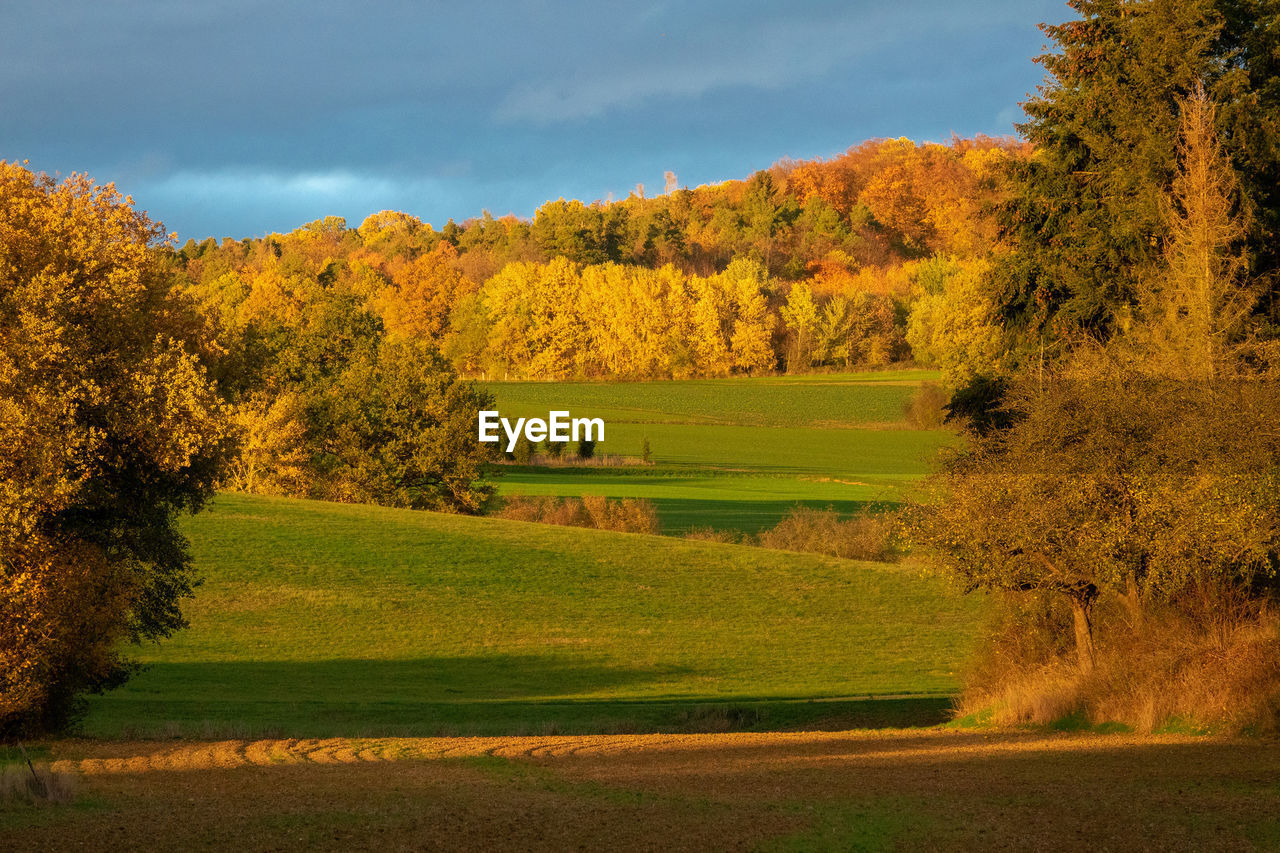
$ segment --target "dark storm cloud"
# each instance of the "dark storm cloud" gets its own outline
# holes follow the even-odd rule
[[[663,169],[674,169],[687,184],[742,176],[783,156],[829,155],[873,135],[943,138],[950,133],[1011,133],[1017,103],[1041,78],[1030,60],[1043,42],[1034,25],[1068,16],[1061,2],[745,3],[459,3],[211,2],[196,5],[136,0],[129,2],[52,2],[9,9],[0,36],[0,158],[25,158],[47,171],[87,171],[102,180],[113,180],[183,237],[287,230],[318,215],[339,214],[355,221],[380,208],[402,208],[435,222],[474,215],[482,208],[527,214],[548,197],[624,195],[640,180],[659,186]]]

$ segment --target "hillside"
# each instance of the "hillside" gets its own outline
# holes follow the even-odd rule
[[[826,719],[928,721],[940,718],[984,606],[908,569],[742,547],[373,507],[226,495],[185,526],[206,581],[187,608],[192,627],[163,645],[142,650],[148,669],[124,687],[94,700],[83,730],[92,735],[327,735],[649,730],[726,725],[784,727]],[[916,693],[918,700],[878,703],[807,701]]]

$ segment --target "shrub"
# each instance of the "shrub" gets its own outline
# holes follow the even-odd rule
[[[939,429],[946,419],[946,410],[949,400],[947,393],[937,383],[925,382],[909,398],[904,405],[904,416],[909,425],[916,429]]]
[[[892,520],[884,515],[872,514],[855,515],[843,520],[836,511],[797,507],[773,528],[759,533],[758,540],[763,547],[794,551],[818,553],[842,558],[885,562],[897,560],[901,555],[896,545]]]
[[[493,446],[476,441],[476,413],[492,405],[492,396],[461,380],[428,342],[386,339],[368,351],[357,353],[342,372],[318,383],[305,406],[306,444],[312,454],[313,498],[466,513],[478,513],[494,490],[485,479],[483,466],[493,455]]]
[[[583,439],[578,442],[577,453],[578,458],[583,459],[589,459],[594,458],[596,441],[588,439]]]
[[[644,463],[652,463],[652,453],[650,441],[647,436],[642,439],[641,454],[641,458]]]
[[[652,534],[660,533],[660,522],[655,505],[650,500],[626,498],[622,500],[616,516],[618,527],[613,528],[632,532]]]
[[[549,496],[530,496],[513,495],[505,498],[498,515],[508,519],[566,526],[573,526],[633,533],[657,534],[661,528],[654,503],[644,499],[610,499],[603,496],[588,495],[581,498],[560,498]]]

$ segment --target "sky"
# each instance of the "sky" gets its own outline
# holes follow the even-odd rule
[[[5,4],[0,37],[0,157],[60,176],[79,171],[116,186],[182,240],[259,236],[336,214],[353,226],[384,208],[408,212],[436,226],[489,212],[529,216],[546,200],[623,198],[642,183],[649,194],[662,192],[666,170],[684,187],[744,177],[781,159],[831,156],[872,137],[944,141],[952,135],[1013,134],[1025,99],[1044,79],[1033,59],[1046,45],[1036,24],[1073,18],[1063,0],[835,0],[779,2],[410,2],[406,0],[271,2],[211,0],[190,4],[161,0],[43,0],[39,3]]]

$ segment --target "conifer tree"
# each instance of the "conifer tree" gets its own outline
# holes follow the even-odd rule
[[[1242,198],[1257,214],[1246,250],[1255,276],[1276,268],[1275,225],[1280,219],[1280,149],[1273,130],[1280,116],[1280,18],[1267,12],[1272,4],[1234,0],[1070,0],[1079,19],[1042,27],[1057,49],[1038,58],[1050,77],[1024,106],[1029,120],[1020,129],[1038,148],[1033,160],[1014,164],[1011,195],[1000,211],[1003,241],[1012,249],[999,262],[992,278],[1005,321],[1025,355],[1046,344],[1051,355],[1084,336],[1106,338],[1114,332],[1118,309],[1135,301],[1144,281],[1166,261],[1166,245],[1174,236],[1162,202],[1178,173],[1179,103],[1203,83],[1209,101],[1219,105],[1218,121],[1224,152],[1240,176]]]

